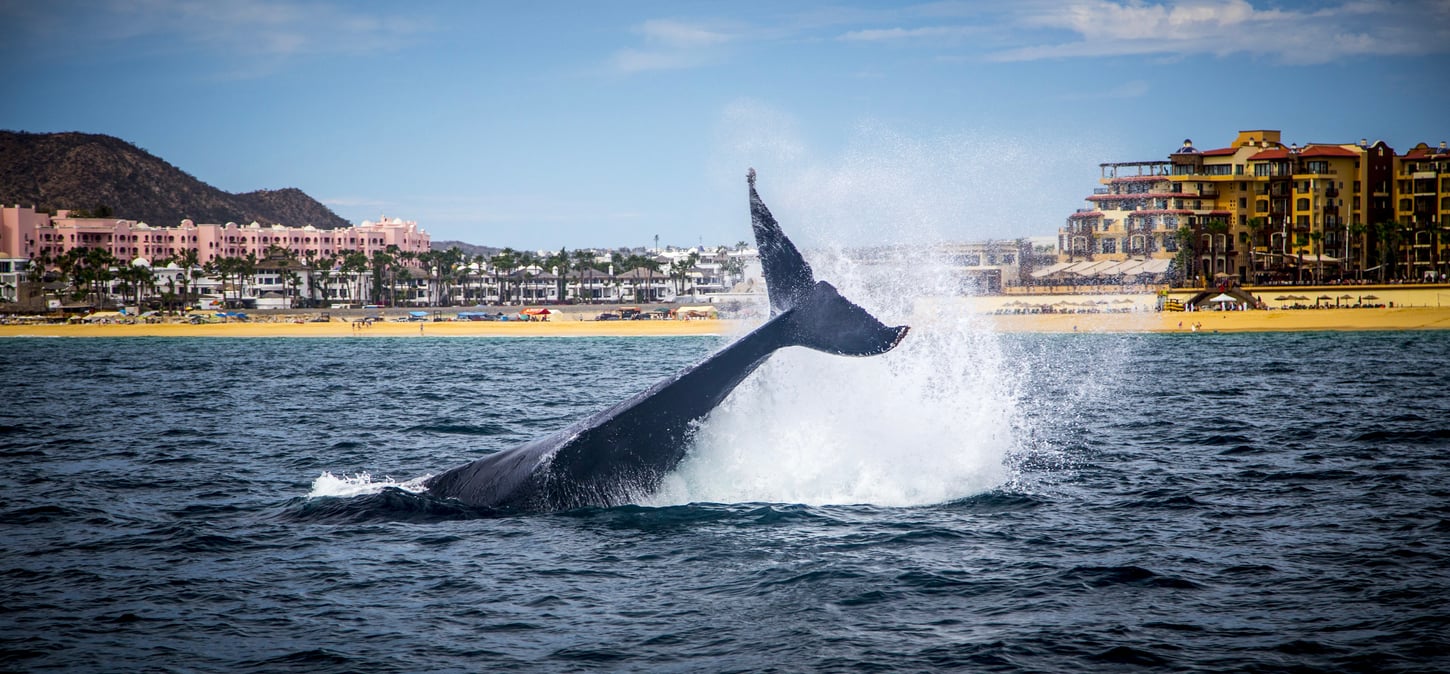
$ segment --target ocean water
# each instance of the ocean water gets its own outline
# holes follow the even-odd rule
[[[0,407],[0,671],[204,672],[353,671],[1450,671],[1450,333],[1011,335],[920,328],[895,352],[876,359],[839,359],[793,349],[778,355],[699,429],[689,458],[649,502],[617,508],[500,516],[414,493],[415,480],[547,432],[634,392],[719,347],[719,338],[485,339],[11,339],[0,341],[5,404]]]

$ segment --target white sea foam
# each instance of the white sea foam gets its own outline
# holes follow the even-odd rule
[[[986,238],[1005,223],[982,221],[992,199],[1000,198],[1002,143],[981,143],[967,137],[913,139],[880,127],[863,127],[841,156],[823,159],[812,154],[788,125],[731,124],[728,115],[719,157],[735,167],[753,162],[760,170],[760,193],[821,278],[889,325],[909,324],[913,330],[895,351],[877,357],[845,358],[791,347],[777,353],[700,426],[692,452],[657,493],[654,503],[749,501],[900,506],[935,504],[981,493],[1014,479],[1007,458],[1019,449],[1017,379],[1003,357],[996,334],[948,299],[961,293],[961,272],[940,256],[940,241]],[[887,245],[866,256],[842,252],[862,243]],[[783,157],[770,148],[790,148]]]
[[[818,505],[868,503],[893,507],[939,503],[979,493],[1003,483],[1009,476],[1003,460],[1014,447],[1013,424],[1015,405],[1009,381],[1003,378],[994,336],[975,327],[968,318],[918,313],[911,320],[913,331],[896,350],[883,356],[855,359],[794,348],[779,352],[700,427],[691,453],[653,500],[656,504],[695,502],[788,502]]]
[[[335,475],[329,472],[324,472],[314,480],[308,498],[327,497],[352,497],[379,493],[385,488],[392,487],[415,493],[424,491],[423,483],[432,475],[424,476],[400,482],[387,477],[375,481],[369,473],[364,472],[353,475]]]

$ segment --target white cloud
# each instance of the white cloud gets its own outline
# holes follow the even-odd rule
[[[648,20],[638,29],[649,41],[656,42],[678,48],[692,48],[722,44],[731,40],[732,36],[722,31],[699,25],[670,20]]]
[[[433,30],[428,22],[412,18],[368,14],[347,4],[315,3],[290,0],[242,0],[222,2],[203,0],[116,0],[90,8],[73,18],[80,23],[66,29],[92,35],[102,42],[138,42],[147,49],[178,50],[216,58],[236,76],[262,76],[283,67],[289,60],[308,55],[396,49],[421,34]]]
[[[1271,56],[1291,64],[1313,64],[1360,56],[1443,53],[1450,50],[1450,3],[1440,0],[1413,2],[1352,2],[1308,12],[1282,9],[1260,9],[1245,0],[1215,2],[1204,0],[1158,3],[1137,1],[1081,0],[1064,6],[1040,7],[1019,17],[1018,23],[1025,28],[1065,31],[1078,37],[1075,41],[1046,43],[1004,50],[991,55],[994,60],[1009,61],[1129,55],[1248,54]]]
[[[627,48],[616,51],[611,60],[613,70],[620,73],[629,74],[651,71],[690,69],[704,64],[709,61],[704,55],[689,51],[663,50],[644,50]]]
[[[736,41],[740,33],[721,26],[702,23],[692,23],[667,19],[654,19],[643,22],[633,30],[642,37],[647,47],[628,47],[617,50],[608,61],[614,72],[628,74],[650,71],[689,69],[719,63],[725,56],[725,50],[731,42]]]
[[[840,35],[838,39],[844,41],[869,42],[905,41],[928,39],[948,39],[964,37],[982,32],[983,28],[964,26],[931,26],[929,27],[907,28],[867,29],[852,31]]]

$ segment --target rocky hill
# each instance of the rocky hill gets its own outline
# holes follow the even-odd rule
[[[472,244],[457,240],[444,240],[442,241],[432,241],[430,248],[436,251],[441,251],[456,247],[471,259],[482,254],[485,258],[490,258],[498,254],[503,249],[496,247]]]
[[[346,227],[351,224],[297,188],[231,194],[206,184],[165,161],[125,141],[111,136],[71,132],[46,134],[0,131],[0,204],[29,206],[48,211],[68,209],[170,227],[188,218],[198,223],[253,222],[299,226],[310,224],[320,228]]]

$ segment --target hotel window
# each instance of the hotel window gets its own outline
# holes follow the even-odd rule
[[[1109,253],[1116,253],[1117,247],[1115,239],[1101,239],[1101,252],[1106,254]]]

